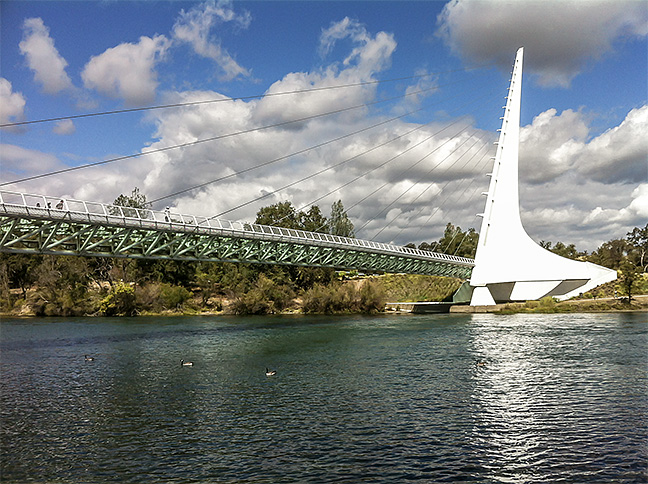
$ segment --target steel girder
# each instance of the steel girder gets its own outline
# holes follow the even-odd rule
[[[472,265],[460,264],[450,261],[441,261],[423,257],[355,247],[336,247],[329,244],[305,243],[299,240],[287,240],[279,237],[275,240],[268,240],[243,233],[208,233],[204,231],[181,231],[81,222],[63,219],[55,220],[3,214],[0,218],[0,251],[14,253],[31,253],[111,257],[166,259],[193,261],[216,261],[273,264],[352,269],[368,272],[412,273],[455,277],[466,279],[470,277]]]

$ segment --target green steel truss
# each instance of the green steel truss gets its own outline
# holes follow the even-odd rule
[[[104,206],[104,214],[87,206],[84,211],[73,210],[68,207],[73,201],[67,201],[65,209],[37,208],[26,204],[1,202],[0,207],[0,252],[183,260],[190,261],[219,261],[321,267],[372,272],[409,273],[469,278],[474,264],[473,260],[387,244],[252,224],[198,218],[145,210],[126,209]]]

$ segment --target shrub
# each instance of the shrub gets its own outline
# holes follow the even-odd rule
[[[135,291],[133,287],[121,282],[114,286],[113,286],[107,296],[101,301],[99,311],[106,316],[113,316],[118,315],[131,316],[136,313],[136,300]]]
[[[136,296],[136,306],[146,311],[159,312],[166,310],[174,310],[181,309],[184,304],[192,297],[192,293],[184,287],[176,286],[166,283],[151,283],[142,287],[138,287],[135,292]]]
[[[365,281],[360,290],[360,295],[359,308],[362,313],[376,313],[384,310],[386,299],[384,287],[380,283],[372,281]]]
[[[255,314],[270,314],[282,311],[288,307],[292,301],[294,294],[292,290],[286,285],[276,283],[263,274],[259,274],[255,286],[246,293],[238,297],[233,305],[233,309],[236,314],[244,315]]]
[[[310,289],[304,292],[302,308],[304,313],[319,314],[351,313],[352,312],[375,313],[383,310],[385,305],[385,291],[381,284],[375,281],[365,280],[358,290],[353,283],[337,283],[326,286],[317,284]]]
[[[162,304],[165,309],[179,309],[188,299],[192,297],[192,293],[184,287],[170,285],[172,284],[160,284],[160,299]]]

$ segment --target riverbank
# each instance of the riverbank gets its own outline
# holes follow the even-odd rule
[[[478,306],[456,305],[450,308],[450,313],[483,313],[504,314],[527,313],[574,313],[625,312],[629,311],[638,312],[648,312],[648,295],[638,295],[632,297],[632,303],[628,303],[626,298],[611,298],[579,299],[557,302],[550,299],[513,303],[498,304],[493,306]]]
[[[517,303],[507,303],[488,306],[450,305],[449,310],[432,312],[446,312],[458,314],[496,314],[539,313],[543,314],[560,313],[592,313],[615,312],[648,312],[648,295],[633,296],[632,304],[628,304],[627,300],[618,298],[605,298],[574,300],[559,302],[530,301]],[[225,309],[217,310],[175,309],[177,310],[147,311],[137,314],[141,316],[159,316],[163,317],[184,316],[226,316],[237,315],[230,309],[232,304],[225,301]],[[388,303],[384,312],[392,314],[408,314],[416,312],[411,310],[412,303]],[[0,312],[0,317],[34,317],[34,313],[27,308],[23,308],[24,311]],[[285,310],[279,314],[304,314],[299,300],[295,300],[295,305],[289,309]],[[93,315],[97,318],[102,315]]]
[[[611,297],[617,288],[611,283],[600,287],[588,298],[558,302],[552,299],[474,307],[433,301],[448,301],[462,282],[458,279],[400,274],[389,274],[334,281],[327,285],[316,284],[310,289],[298,291],[288,286],[279,284],[261,275],[253,286],[246,289],[222,289],[217,292],[194,286],[189,289],[164,283],[145,283],[141,285],[118,283],[111,286],[107,283],[91,285],[81,294],[56,286],[56,292],[46,286],[28,288],[24,297],[19,289],[12,289],[7,300],[12,303],[0,305],[0,317],[66,316],[165,316],[271,314],[344,314],[434,312],[511,314],[516,313],[551,313],[648,311],[648,294],[634,296],[631,305],[624,299]]]

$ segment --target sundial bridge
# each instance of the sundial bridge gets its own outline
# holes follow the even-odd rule
[[[552,253],[536,244],[526,233],[520,220],[518,188],[518,154],[523,52],[522,47],[517,52],[506,103],[475,259],[461,257],[354,238],[213,218],[115,206],[107,204],[0,190],[0,252],[64,255],[258,263],[351,269],[367,272],[411,273],[455,277],[466,280],[463,291],[473,305],[491,305],[498,302],[539,299],[548,295],[562,299],[571,297],[616,278],[615,271],[586,262],[570,260]]]

